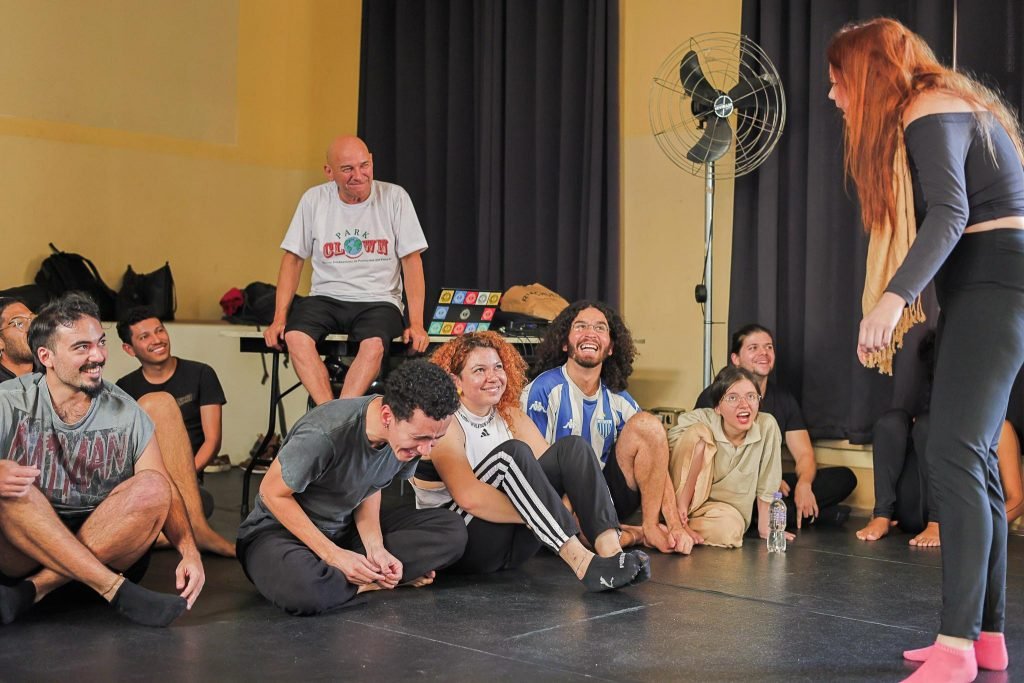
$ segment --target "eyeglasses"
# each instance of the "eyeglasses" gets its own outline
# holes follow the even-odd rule
[[[751,392],[746,394],[737,394],[733,393],[725,395],[722,399],[722,402],[730,406],[736,405],[741,398],[746,401],[747,404],[752,405],[758,404],[762,397],[755,393]]]
[[[605,323],[595,323],[577,322],[572,325],[572,330],[577,333],[583,333],[590,329],[599,334],[607,334],[609,331],[609,326]]]
[[[22,331],[26,330],[34,318],[36,316],[15,316],[9,321],[5,327],[9,328],[12,327]]]

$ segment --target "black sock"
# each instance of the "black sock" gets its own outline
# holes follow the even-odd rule
[[[13,586],[0,586],[0,623],[9,624],[31,608],[35,600],[36,590],[33,582],[25,580],[18,583]]]
[[[648,555],[644,552],[639,550],[634,550],[627,553],[635,556],[638,562],[639,570],[632,580],[629,583],[629,585],[634,585],[645,582],[651,578],[650,560]]]
[[[164,627],[168,625],[186,609],[187,601],[179,596],[151,591],[129,581],[125,580],[110,603],[120,614],[133,621],[142,625]]]
[[[596,592],[617,589],[629,585],[640,571],[639,559],[631,553],[622,552],[614,556],[606,558],[594,556],[583,577],[582,581],[588,591]]]

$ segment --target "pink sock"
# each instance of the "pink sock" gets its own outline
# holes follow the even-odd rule
[[[979,640],[974,642],[974,648],[978,667],[988,670],[997,671],[1004,671],[1008,666],[1008,655],[1003,634],[984,632],[980,636]],[[934,646],[929,646],[922,648],[904,651],[903,656],[907,661],[923,662],[928,659]]]
[[[926,661],[909,677],[904,679],[904,683],[970,683],[977,677],[978,667],[973,649],[962,650],[936,643]]]
[[[1005,671],[1008,666],[1008,654],[1003,633],[982,632],[978,641],[975,642],[975,652],[979,668],[995,671]]]

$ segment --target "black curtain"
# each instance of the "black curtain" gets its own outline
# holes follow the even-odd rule
[[[376,178],[399,183],[410,193],[430,245],[424,257],[429,296],[441,285],[504,289],[511,285],[539,281],[570,299],[593,296],[617,305],[619,297],[619,231],[618,0],[453,0],[441,2],[366,0],[363,5],[360,93],[358,132],[373,152]]]
[[[977,6],[963,1],[958,6],[957,57],[958,65],[987,85],[999,89],[1018,114],[1024,110],[1024,4],[1017,0],[979,0]],[[1021,371],[1012,390],[1006,418],[1013,424],[1019,435],[1024,434],[1024,370]]]
[[[895,373],[903,385],[894,387],[891,380],[858,365],[855,354],[867,241],[862,228],[853,186],[844,187],[841,115],[827,97],[829,82],[825,51],[831,35],[848,21],[879,16],[895,17],[923,36],[945,63],[951,62],[954,0],[744,0],[742,32],[762,46],[778,68],[786,93],[787,119],[785,132],[774,154],[754,173],[736,181],[729,323],[732,330],[754,320],[774,329],[778,348],[777,376],[801,401],[812,436],[819,438],[848,438],[855,443],[868,441],[875,418],[891,404],[909,405],[915,400],[919,371],[914,348],[925,327],[919,325],[898,357]],[[933,297],[926,297],[930,324],[937,318]]]

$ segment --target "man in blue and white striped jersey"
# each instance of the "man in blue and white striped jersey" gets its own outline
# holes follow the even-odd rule
[[[577,301],[562,311],[552,323],[538,349],[538,364],[541,374],[523,390],[521,405],[550,444],[567,435],[581,436],[591,444],[600,462],[620,520],[642,509],[642,526],[622,526],[622,545],[644,544],[664,552],[689,553],[694,543],[702,541],[680,516],[668,472],[669,450],[665,431],[658,417],[642,411],[626,389],[636,350],[629,331],[619,315],[603,302]]]

